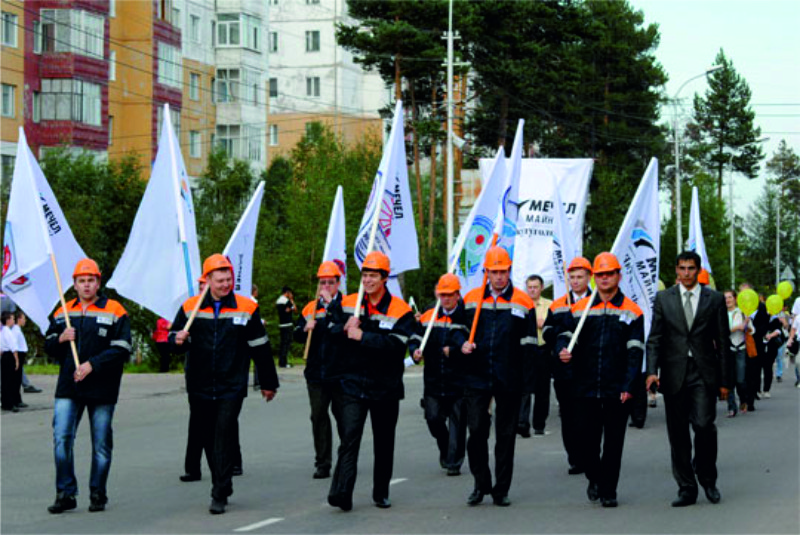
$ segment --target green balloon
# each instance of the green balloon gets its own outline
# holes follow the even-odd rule
[[[737,300],[738,307],[744,314],[749,316],[757,310],[759,301],[757,293],[751,289],[746,289],[739,293]]]
[[[766,307],[769,314],[772,315],[778,314],[783,308],[783,299],[778,295],[772,295],[767,298],[766,303]]]
[[[777,285],[777,293],[783,300],[787,300],[791,296],[793,289],[791,282],[787,281],[783,281]]]

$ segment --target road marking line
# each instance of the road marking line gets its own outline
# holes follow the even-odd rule
[[[273,524],[280,522],[285,519],[281,517],[274,517],[276,518],[271,518],[249,525],[233,530],[236,532],[245,532],[250,531]]]
[[[398,478],[390,481],[390,485],[392,485],[406,481],[407,481],[407,478]]]

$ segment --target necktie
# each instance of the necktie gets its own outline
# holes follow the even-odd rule
[[[694,315],[692,307],[692,293],[688,292],[685,295],[684,312],[687,324],[687,326],[691,329],[692,324]]]

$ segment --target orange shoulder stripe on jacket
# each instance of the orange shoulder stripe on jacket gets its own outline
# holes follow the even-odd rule
[[[197,295],[190,297],[184,302],[182,307],[187,316],[191,313],[200,297],[200,295]]]
[[[237,294],[233,294],[235,295],[237,310],[246,312],[252,315],[258,307],[258,304],[250,298]]]
[[[512,295],[511,302],[527,307],[528,309],[532,309],[536,306],[533,300],[526,293],[519,289],[515,287]]]
[[[386,315],[400,319],[399,318],[412,311],[409,305],[404,301],[396,296],[392,296],[392,299],[388,308]]]
[[[112,299],[108,299],[106,304],[105,311],[112,313],[117,317],[121,317],[122,316],[127,315],[127,312],[122,305],[118,302]]]

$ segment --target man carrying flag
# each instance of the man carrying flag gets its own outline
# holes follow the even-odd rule
[[[53,421],[57,498],[48,510],[52,515],[76,508],[77,482],[74,472],[73,449],[76,431],[84,410],[88,411],[91,426],[92,444],[92,465],[90,479],[90,512],[103,511],[108,500],[106,487],[112,456],[112,420],[119,392],[123,368],[131,353],[130,323],[125,309],[117,302],[99,293],[101,276],[98,266],[92,259],[84,258],[76,264],[73,274],[74,287],[79,297],[56,309],[46,334],[45,348],[48,355],[61,364],[56,390]],[[80,364],[76,369],[70,348],[72,341],[77,346]],[[67,315],[71,322],[71,328],[67,328]]]

